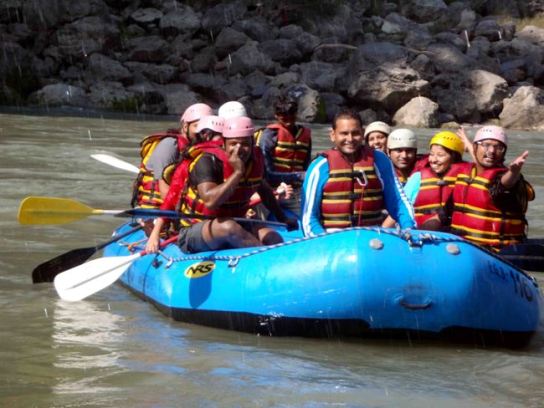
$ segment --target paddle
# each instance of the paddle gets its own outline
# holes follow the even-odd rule
[[[502,249],[498,254],[501,257],[507,260],[522,269],[535,272],[544,272],[544,239],[530,238],[527,241],[509,246]]]
[[[151,209],[136,208],[132,209],[126,210],[115,215],[117,217],[161,217],[174,219],[185,218],[205,219],[203,220],[218,218],[215,216],[211,216],[194,214],[190,215],[183,214],[176,211]],[[273,226],[286,227],[287,224],[279,222],[239,217],[228,217],[231,219],[239,223],[255,223]]]
[[[54,278],[61,272],[74,267],[80,265],[86,261],[99,250],[143,228],[142,226],[138,226],[114,237],[110,240],[104,243],[91,247],[75,249],[67,252],[45,262],[37,266],[32,273],[32,279],[33,283],[53,282]]]
[[[137,208],[128,210],[108,210],[94,209],[78,201],[71,199],[48,197],[27,197],[22,202],[19,209],[18,219],[21,224],[63,224],[79,220],[91,215],[114,215],[120,217],[163,217],[175,219],[182,218],[215,219],[215,216],[195,215],[186,215],[173,211]],[[240,217],[232,217],[233,220],[242,223],[256,223],[266,225],[286,227],[286,224],[277,222],[259,220]]]
[[[71,199],[48,197],[31,196],[24,199],[21,203],[18,213],[18,221],[22,224],[65,224],[85,218],[91,215],[114,215],[119,214],[123,210],[108,210],[94,209],[80,202]]]
[[[139,172],[139,168],[131,164],[114,156],[107,154],[92,154],[91,157],[96,160],[109,165],[116,168],[137,174]]]
[[[106,257],[95,259],[65,271],[57,275],[54,280],[55,289],[61,299],[69,301],[79,301],[103,289],[117,281],[135,260],[147,254],[145,250],[132,255],[116,257]],[[162,248],[177,240],[178,236],[173,236],[160,244],[161,249]]]

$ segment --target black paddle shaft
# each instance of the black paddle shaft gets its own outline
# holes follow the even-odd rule
[[[60,255],[37,266],[32,273],[32,279],[33,283],[53,282],[55,277],[60,273],[76,266],[80,265],[86,261],[94,254],[101,249],[143,228],[140,225],[114,237],[109,241],[96,246],[76,249],[70,251]]]

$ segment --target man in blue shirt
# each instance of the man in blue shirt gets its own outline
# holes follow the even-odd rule
[[[372,149],[364,145],[362,123],[358,113],[350,110],[343,110],[336,115],[333,121],[330,137],[334,147],[316,158],[309,167],[303,184],[302,225],[305,236],[312,236],[328,231],[358,226],[381,225],[384,208],[397,221],[402,229],[415,227],[414,214],[413,209],[403,192],[390,161],[384,153]]]

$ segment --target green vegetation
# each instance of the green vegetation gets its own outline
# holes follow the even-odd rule
[[[111,108],[113,111],[127,113],[138,113],[141,105],[143,101],[141,97],[137,96],[129,97],[124,99],[120,99],[114,98],[111,104]]]

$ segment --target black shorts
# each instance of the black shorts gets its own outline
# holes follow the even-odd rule
[[[191,226],[181,229],[179,233],[178,241],[178,245],[183,252],[188,253],[194,253],[198,252],[209,251],[210,249],[207,244],[204,240],[202,236],[202,231],[203,227],[206,222],[199,222]]]

